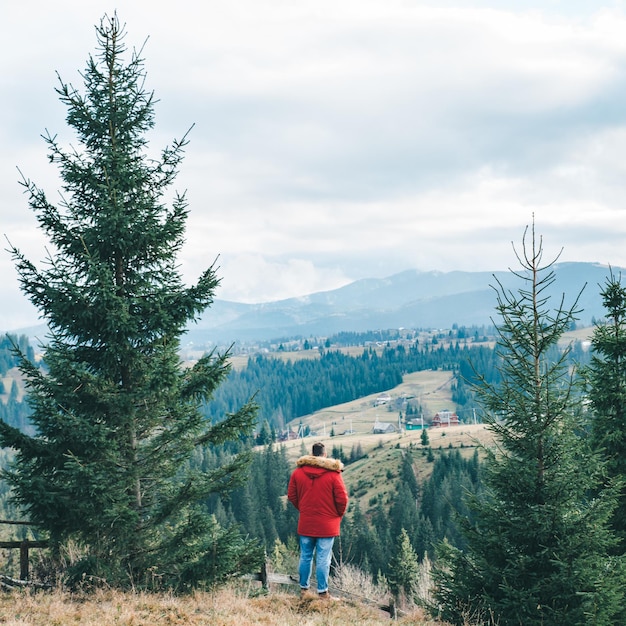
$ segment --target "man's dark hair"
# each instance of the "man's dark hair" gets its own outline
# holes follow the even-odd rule
[[[324,456],[325,452],[325,446],[322,442],[318,442],[313,444],[312,448],[312,452],[313,456]]]

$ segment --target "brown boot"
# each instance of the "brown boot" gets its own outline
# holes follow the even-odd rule
[[[337,601],[338,599],[337,597],[331,596],[329,591],[328,590],[317,594],[318,598],[325,601]]]
[[[308,588],[300,588],[300,598],[302,599],[315,597],[315,594]]]

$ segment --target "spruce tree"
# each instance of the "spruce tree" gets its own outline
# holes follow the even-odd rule
[[[212,303],[218,280],[213,266],[203,272],[194,286],[185,287],[176,262],[183,243],[188,209],[184,194],[169,192],[183,157],[186,138],[172,142],[156,160],[148,154],[146,134],[154,125],[154,96],[144,88],[145,68],[140,53],[127,54],[124,29],[116,17],[104,17],[97,28],[98,53],[89,57],[83,76],[84,93],[59,79],[57,91],[68,111],[67,122],[77,135],[78,147],[64,149],[53,135],[46,136],[50,162],[58,166],[63,183],[61,198],[57,206],[32,181],[23,180],[30,206],[51,245],[47,260],[39,267],[11,246],[22,288],[50,327],[43,370],[22,354],[21,368],[27,380],[35,434],[31,437],[4,423],[0,424],[0,441],[16,451],[15,465],[6,474],[18,502],[32,522],[38,523],[56,552],[70,538],[81,547],[83,556],[74,572],[104,577],[112,585],[160,583],[175,588],[214,583],[254,566],[259,551],[232,528],[221,528],[201,505],[210,492],[227,492],[243,479],[248,458],[232,454],[226,464],[209,472],[194,471],[188,461],[197,447],[218,445],[252,430],[256,408],[250,403],[216,423],[208,423],[199,409],[228,374],[227,355],[209,354],[188,369],[181,366],[177,352],[186,327]]]
[[[608,477],[619,479],[622,483],[618,506],[614,514],[612,522],[621,542],[619,550],[622,554],[626,547],[626,488],[623,484],[626,480],[626,287],[621,284],[620,278],[611,272],[601,292],[604,307],[606,311],[605,321],[596,324],[592,337],[593,354],[587,370],[589,386],[589,396],[594,416],[592,424],[592,432],[595,445],[606,459]]]
[[[423,447],[427,447],[428,446],[430,442],[428,432],[427,430],[424,426],[421,431],[420,440]]]
[[[543,264],[541,239],[536,240],[533,225],[531,242],[527,245],[528,230],[523,237],[523,253],[518,255],[522,268],[514,273],[522,283],[517,293],[506,289],[499,283],[495,287],[500,322],[497,326],[501,382],[490,385],[483,378],[477,390],[490,429],[495,434],[496,448],[488,451],[483,474],[485,490],[471,501],[474,522],[464,525],[468,545],[464,552],[444,543],[435,575],[437,611],[453,624],[471,623],[513,625],[613,624],[623,602],[623,570],[621,561],[608,555],[616,540],[608,524],[615,502],[615,491],[601,486],[602,465],[585,436],[582,401],[574,376],[566,364],[567,348],[554,359],[550,358],[561,337],[576,317],[576,304],[566,309],[563,296],[557,308],[550,308],[548,290],[554,281],[553,263]]]
[[[402,605],[411,604],[415,601],[417,587],[419,568],[418,558],[413,548],[407,531],[402,527],[397,538],[395,549],[389,564],[389,570],[388,579],[390,589],[396,600]]]

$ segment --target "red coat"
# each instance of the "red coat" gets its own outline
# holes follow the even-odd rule
[[[307,455],[298,459],[296,468],[291,475],[288,488],[288,499],[300,513],[297,531],[299,535],[314,537],[334,537],[340,535],[340,523],[348,503],[348,495],[341,474],[344,465],[338,460],[324,457],[311,456]]]

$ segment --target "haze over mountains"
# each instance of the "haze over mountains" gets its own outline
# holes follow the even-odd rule
[[[523,282],[509,271],[489,272],[449,272],[408,270],[382,279],[362,279],[335,290],[314,293],[307,296],[259,304],[246,304],[217,299],[196,324],[192,324],[182,343],[199,345],[270,340],[291,337],[325,337],[341,331],[362,331],[397,328],[450,328],[455,324],[460,326],[489,325],[496,314],[496,295],[492,286],[497,282],[516,291]],[[552,296],[550,308],[558,307],[563,295],[567,306],[572,304],[583,289],[579,301],[579,326],[590,326],[593,318],[600,319],[604,316],[600,291],[611,271],[608,266],[593,263],[569,262],[554,265],[555,281],[545,293]],[[45,336],[45,325],[12,331],[41,339]],[[626,275],[625,268],[612,268],[613,273]]]
[[[497,281],[515,290],[522,286],[522,281],[510,272],[448,272],[408,270],[383,279],[362,279],[335,290],[316,293],[300,298],[292,298],[264,304],[244,304],[218,300],[190,330],[187,339],[196,343],[230,341],[268,340],[296,336],[326,336],[342,331],[361,331],[395,328],[450,328],[454,323],[460,326],[489,325],[496,314],[496,294],[492,287]],[[598,264],[570,262],[554,265],[555,281],[545,293],[554,297],[549,304],[551,308],[557,307],[565,294],[565,305],[572,305],[581,290],[579,325],[587,326],[604,315],[600,292],[610,272],[609,267]],[[622,268],[613,268],[613,274],[626,273]]]

